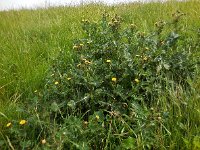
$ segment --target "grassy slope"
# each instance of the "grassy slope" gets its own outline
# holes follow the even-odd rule
[[[147,31],[154,28],[154,23],[159,20],[170,20],[171,14],[177,10],[183,11],[186,15],[182,21],[184,25],[183,32],[186,30],[192,31],[198,27],[200,27],[200,8],[200,2],[190,2],[181,3],[175,2],[169,2],[162,4],[158,3],[138,4],[121,5],[114,7],[109,7],[101,5],[87,5],[87,6],[63,8],[64,7],[35,10],[26,10],[16,11],[0,12],[0,82],[0,112],[11,118],[17,117],[20,118],[20,113],[16,113],[17,105],[21,101],[27,100],[33,91],[42,87],[45,74],[52,61],[50,60],[55,59],[60,49],[70,50],[72,49],[72,40],[81,36],[80,24],[82,18],[89,18],[89,20],[98,20],[103,12],[105,10],[112,14],[116,13],[122,16],[126,25],[133,22],[139,26],[142,30]],[[194,100],[194,104],[190,104],[194,106],[194,112],[189,112],[186,118],[193,116],[187,120],[189,124],[198,119],[199,109],[195,110],[199,106],[198,97],[196,90],[193,94],[188,96],[187,93],[182,93],[183,97],[188,100]],[[200,79],[196,76],[196,82],[192,83],[196,89],[200,88]],[[179,108],[180,114],[184,115],[185,111],[177,106],[177,111]],[[0,122],[5,121],[5,117],[1,114],[0,118]],[[174,139],[178,135],[174,130]],[[161,101],[165,100],[165,96],[161,97]],[[196,131],[190,131],[189,129],[186,131],[194,133]],[[174,95],[173,99],[178,100]],[[193,34],[190,38],[195,38]],[[195,125],[194,129],[199,129]],[[163,101],[161,105],[165,105]]]

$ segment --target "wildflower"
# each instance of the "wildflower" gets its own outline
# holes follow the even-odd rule
[[[164,41],[161,41],[161,45],[164,45],[165,44]]]
[[[112,61],[110,60],[106,60],[107,63],[110,63]]]
[[[69,78],[68,76],[67,80],[71,80],[70,76]]]
[[[96,115],[96,119],[99,120],[100,116],[99,118],[99,115]]]
[[[117,80],[117,78],[113,77],[112,80],[114,82],[118,81]]]
[[[137,79],[133,80],[137,83],[141,82],[138,80],[140,79],[135,78]]]
[[[28,122],[25,120],[20,120],[19,124],[22,125],[24,125]]]
[[[53,84],[58,85],[60,83],[57,81]]]
[[[42,139],[41,142],[42,144],[46,144],[46,139]]]
[[[162,118],[159,116],[157,119],[160,121]]]
[[[83,45],[85,44],[80,44],[81,47],[85,46]]]
[[[34,93],[37,93],[37,90],[35,90]]]
[[[6,124],[6,127],[9,127],[13,124],[10,122]]]
[[[73,49],[78,49],[80,47],[76,45],[75,46],[74,44]]]
[[[83,122],[83,126],[85,129],[88,125],[88,122],[86,121]]]
[[[86,121],[84,121],[84,124],[87,125],[89,123]]]
[[[148,57],[145,56],[143,59],[145,61],[147,61]]]

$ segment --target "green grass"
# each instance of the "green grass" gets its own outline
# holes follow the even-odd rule
[[[137,26],[141,32],[150,33],[155,30],[155,22],[162,20],[170,22],[172,19],[172,14],[178,10],[185,14],[180,21],[181,29],[177,32],[186,37],[190,37],[187,41],[199,41],[196,32],[200,25],[200,2],[196,1],[180,2],[171,1],[164,3],[156,3],[119,5],[110,7],[99,4],[92,4],[84,6],[51,8],[47,9],[11,11],[0,12],[0,92],[0,129],[1,133],[0,148],[2,143],[5,144],[3,148],[7,150],[14,141],[6,139],[6,135],[18,135],[22,139],[26,139],[23,134],[18,134],[18,127],[11,134],[7,134],[5,126],[10,121],[33,117],[32,120],[38,120],[30,133],[33,137],[37,135],[40,138],[36,132],[41,132],[49,142],[49,149],[61,149],[66,146],[63,142],[74,144],[78,150],[78,146],[85,144],[83,143],[75,143],[69,139],[62,139],[62,136],[56,134],[65,129],[62,125],[60,126],[54,122],[49,123],[47,120],[39,120],[50,114],[45,114],[45,110],[32,110],[29,105],[36,107],[34,104],[37,98],[34,91],[39,95],[39,100],[43,95],[44,88],[51,67],[60,56],[60,52],[65,51],[68,62],[65,64],[70,64],[74,62],[73,57],[73,43],[75,39],[82,38],[84,34],[81,27],[81,20],[86,19],[93,21],[99,21],[105,11],[112,15],[117,14],[123,18],[123,22],[122,26],[126,27],[133,23]],[[155,119],[151,122],[159,125],[158,129],[146,128],[151,130],[160,149],[191,149],[196,150],[200,148],[200,109],[200,69],[198,68],[195,73],[194,79],[187,79],[191,87],[190,91],[179,85],[173,88],[170,81],[160,95],[158,99],[150,104],[153,109],[152,113],[149,107],[140,109],[148,109],[143,111],[145,112],[155,114],[167,112],[169,116],[169,120],[161,122]],[[134,139],[137,145],[136,149],[145,149],[149,143],[145,143],[146,137],[141,133],[136,139],[129,138],[125,139],[119,136],[118,140],[123,144],[131,143]],[[116,142],[111,132],[111,126],[106,136],[105,149],[112,149],[112,142]],[[69,128],[73,128],[75,122],[77,126],[82,124],[81,117],[73,118],[67,118]],[[191,47],[187,47],[193,54],[192,60],[196,60],[200,58],[200,52],[198,47],[195,52]],[[113,128],[119,132],[127,129],[121,129],[122,125],[115,120],[116,124]],[[35,139],[34,148],[37,149],[41,148],[40,139]],[[165,27],[164,34],[172,31],[174,27]],[[41,131],[36,131],[37,126],[40,126]],[[85,136],[90,131],[84,131]],[[141,122],[138,119],[138,127]],[[104,129],[98,129],[103,133]],[[60,137],[60,139],[55,136],[55,134]]]

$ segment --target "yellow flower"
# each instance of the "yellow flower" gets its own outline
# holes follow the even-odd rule
[[[57,81],[53,84],[58,85],[60,83]]]
[[[70,76],[69,78],[68,76],[67,80],[71,80]]]
[[[135,78],[137,79],[133,80],[137,83],[141,82],[138,80],[140,79]]]
[[[80,44],[81,47],[85,45],[84,44]]]
[[[28,122],[25,120],[20,120],[19,124],[22,125],[24,125]]]
[[[46,139],[42,139],[41,142],[42,144],[46,144]]]
[[[118,81],[117,80],[117,78],[113,77],[112,80],[114,82]]]
[[[111,60],[106,60],[107,63],[111,63]]]
[[[96,115],[96,119],[99,120],[100,116],[99,118],[99,115]]]
[[[13,124],[10,122],[6,124],[6,127],[9,127]]]
[[[37,93],[37,90],[35,90],[34,93]]]

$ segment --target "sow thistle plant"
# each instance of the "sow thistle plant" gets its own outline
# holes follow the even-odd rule
[[[140,31],[136,25],[132,24],[126,28],[122,28],[123,20],[120,16],[116,15],[111,18],[105,13],[99,23],[86,20],[81,21],[84,34],[83,38],[75,40],[72,49],[72,63],[66,63],[65,57],[62,52],[55,61],[47,79],[43,97],[46,108],[51,112],[50,119],[60,125],[60,129],[57,136],[61,138],[65,146],[67,145],[71,148],[79,148],[84,145],[89,148],[96,149],[102,149],[107,148],[114,149],[118,148],[125,149],[133,149],[137,142],[141,140],[144,146],[151,148],[156,148],[156,139],[154,138],[155,132],[162,130],[161,124],[165,121],[161,114],[156,114],[146,109],[151,107],[151,103],[155,103],[160,94],[167,84],[166,80],[170,80],[174,85],[178,84],[187,85],[187,78],[192,78],[196,63],[191,59],[186,47],[176,44],[184,39],[177,33],[175,29],[169,33],[162,35],[167,22],[162,21],[155,23],[156,31],[148,34]]]
[[[163,33],[164,28],[170,24],[163,21],[155,22],[155,32],[147,34],[139,30],[137,26],[132,24],[126,28],[122,28],[123,20],[120,16],[116,15],[111,19],[108,14],[104,14],[101,21],[98,23],[85,20],[82,21],[82,26],[85,36],[81,39],[75,40],[72,48],[73,58],[73,64],[65,64],[65,57],[62,52],[52,67],[47,80],[46,89],[44,92],[45,103],[50,103],[51,107],[50,110],[57,123],[65,122],[61,128],[67,128],[70,135],[62,139],[68,144],[76,147],[84,144],[91,148],[96,149],[107,148],[108,146],[112,149],[119,148],[129,149],[135,146],[137,140],[142,140],[143,144],[150,148],[155,148],[159,141],[155,141],[155,133],[150,132],[159,130],[164,119],[161,115],[155,113],[152,117],[152,111],[147,110],[151,103],[156,103],[156,99],[167,84],[166,79],[173,81],[173,84],[182,84],[183,86],[187,84],[187,78],[191,78],[195,68],[195,62],[190,61],[190,55],[187,51],[184,46],[176,44],[179,42],[188,40],[177,33],[178,23],[170,33]],[[75,146],[68,141],[72,141],[78,144]],[[75,139],[72,135],[77,135]],[[69,128],[75,128],[73,131]]]

